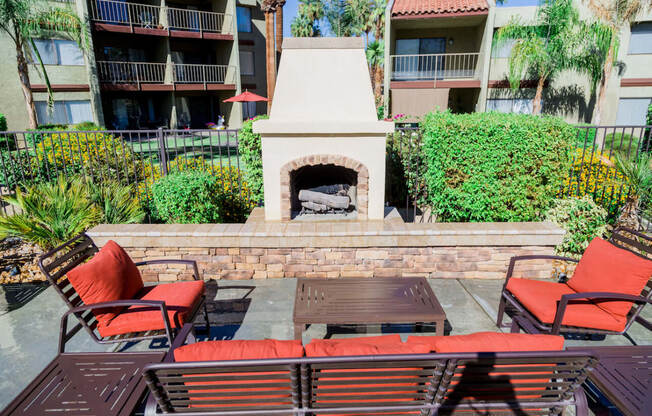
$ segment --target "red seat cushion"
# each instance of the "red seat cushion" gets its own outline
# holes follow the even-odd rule
[[[283,341],[270,339],[264,340],[239,340],[209,341],[199,342],[183,346],[174,350],[175,361],[179,362],[202,361],[214,361],[256,359],[289,358],[295,358],[302,357],[304,352],[303,347],[300,340]]]
[[[577,293],[565,284],[527,279],[511,278],[507,285],[507,290],[518,299],[523,306],[543,323],[550,324],[554,322],[558,302],[564,294]],[[565,311],[562,323],[564,325],[615,331],[622,331],[626,324],[626,318],[611,314],[588,301],[570,301]]]
[[[390,345],[399,346],[403,345],[400,335],[396,334],[392,335],[387,335],[367,337],[346,338],[336,339],[312,339],[310,343],[305,346],[306,356],[311,357],[329,356],[331,351],[337,347],[337,350],[341,352],[343,349],[350,348],[353,353],[357,345],[392,346]],[[361,355],[359,354],[336,354],[339,355]]]
[[[426,344],[432,352],[442,353],[465,352],[493,352],[516,351],[543,351],[562,350],[564,345],[564,340],[563,336],[538,334],[521,334],[486,332],[473,333],[473,334],[449,336],[408,336],[407,344]]]
[[[204,290],[204,281],[187,281],[164,284],[146,288],[141,294],[140,299],[145,300],[156,300],[165,301],[170,323],[173,328],[180,328],[199,300]],[[162,313],[158,307],[140,306],[133,305],[123,310],[106,324],[98,323],[98,331],[102,337],[142,331],[165,329]]]
[[[585,251],[576,268],[574,274],[567,284],[577,292],[613,292],[639,296],[649,280],[652,276],[652,261],[641,257],[627,250],[615,246],[606,241],[599,238],[594,238]],[[615,315],[626,317],[632,306],[632,302],[620,301],[595,301],[594,302],[601,308]]]
[[[143,289],[143,282],[139,271],[134,263],[125,251],[114,241],[110,240],[86,263],[78,266],[67,273],[67,278],[84,303],[88,305],[102,302],[129,299],[134,299],[139,291]],[[121,308],[104,308],[93,311],[99,324],[104,325],[114,318]]]

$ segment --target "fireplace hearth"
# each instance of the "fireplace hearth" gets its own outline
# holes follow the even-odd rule
[[[344,217],[353,218],[357,210],[357,193],[358,175],[355,170],[332,164],[320,164],[303,166],[290,172],[290,191],[292,218],[297,218],[303,216],[315,216],[326,215],[330,218]]]

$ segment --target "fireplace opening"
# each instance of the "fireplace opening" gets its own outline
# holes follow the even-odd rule
[[[330,218],[334,217],[355,218],[357,210],[357,197],[358,174],[355,170],[332,164],[320,164],[300,167],[290,173],[290,191],[292,218],[305,217]]]

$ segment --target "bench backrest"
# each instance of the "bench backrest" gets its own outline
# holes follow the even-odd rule
[[[158,405],[159,413],[190,414],[198,411],[214,415],[242,412],[254,412],[248,414],[312,414],[348,414],[360,412],[364,414],[429,414],[435,410],[488,409],[521,409],[525,415],[534,408],[539,415],[545,409],[559,409],[574,403],[574,393],[586,379],[587,369],[595,360],[584,352],[553,351],[549,352],[528,352],[437,354],[347,357],[171,363],[153,364],[145,368],[144,377]]]

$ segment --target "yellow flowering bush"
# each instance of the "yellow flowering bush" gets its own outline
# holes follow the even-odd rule
[[[571,197],[581,198],[589,194],[600,205],[606,209],[610,214],[614,214],[625,201],[627,192],[621,191],[621,185],[623,181],[623,175],[616,170],[613,157],[609,157],[608,153],[579,148],[575,152],[570,174],[564,181],[564,195]]]
[[[72,132],[70,133],[53,133],[45,135],[41,142],[37,144],[35,151],[37,160],[46,163],[58,172],[73,173],[83,172],[94,177],[114,179],[129,182],[142,178],[141,166],[134,161],[138,159],[131,148],[122,139],[111,134],[99,132],[95,133]]]

